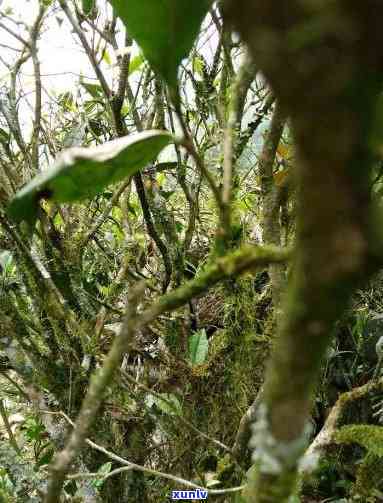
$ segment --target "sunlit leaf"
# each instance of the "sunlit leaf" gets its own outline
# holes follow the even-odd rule
[[[155,71],[162,75],[169,85],[175,87],[176,83],[178,66],[183,58],[187,57],[201,26],[203,20],[208,11],[211,4],[210,0],[115,0],[110,0],[116,12],[127,27],[128,32],[141,48],[146,58]]]
[[[142,53],[139,54],[131,59],[129,66],[129,75],[133,74],[135,71],[139,70],[142,65],[144,61],[144,58]]]
[[[61,93],[58,97],[58,101],[61,106],[66,110],[74,112],[78,111],[77,110],[77,108],[74,102],[73,96],[71,92],[64,92],[66,93]]]
[[[203,74],[204,68],[204,63],[203,59],[199,56],[198,55],[194,57],[192,62],[193,72],[198,74],[200,77],[204,77],[204,72]]]
[[[11,266],[12,266],[13,258],[12,253],[7,250],[3,250],[5,251],[0,251],[0,264],[1,270],[6,271],[10,270]]]
[[[165,183],[166,179],[166,174],[164,173],[158,172],[156,176],[156,181],[159,186],[161,186]]]
[[[155,159],[162,149],[172,141],[172,136],[167,132],[152,130],[114,140],[99,146],[90,148],[76,147],[63,151],[51,168],[38,175],[15,195],[8,208],[8,214],[16,221],[24,220],[32,224],[35,220],[37,215],[39,200],[44,199],[49,199],[60,203],[77,201],[93,197],[103,191],[105,187],[132,175],[147,164]]]
[[[112,65],[112,61],[110,56],[107,50],[105,50],[103,54],[103,58],[102,58],[108,66],[111,66]]]
[[[110,473],[112,467],[112,463],[111,462],[107,462],[101,466],[97,472],[98,476],[92,482],[93,487],[99,488],[103,485],[105,477]]]

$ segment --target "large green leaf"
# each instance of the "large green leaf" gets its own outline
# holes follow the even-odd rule
[[[63,151],[51,168],[38,175],[15,195],[8,208],[8,214],[16,221],[24,220],[30,223],[35,221],[40,199],[49,199],[60,203],[77,201],[93,197],[99,193],[108,185],[114,183],[132,175],[147,164],[155,159],[162,149],[172,141],[172,137],[168,132],[151,130],[111,141],[99,146],[90,148],[75,147]]]
[[[198,34],[201,24],[211,5],[211,0],[109,0],[126,26],[130,36],[136,40],[153,69],[157,71],[167,82],[172,87],[176,86],[178,66],[183,58],[187,57]]]

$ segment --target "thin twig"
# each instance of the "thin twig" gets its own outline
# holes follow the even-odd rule
[[[114,461],[124,465],[124,469],[120,468],[113,471],[106,475],[104,479],[121,472],[124,471],[134,470],[170,480],[184,486],[201,489],[207,491],[210,495],[215,494],[223,494],[237,492],[243,490],[245,486],[234,487],[225,489],[213,490],[203,487],[199,484],[173,475],[155,470],[129,461],[119,456],[99,445],[89,439],[85,439],[85,443],[94,449],[102,453]],[[55,415],[59,415],[65,418],[67,422],[73,426],[76,426],[71,419],[63,412],[53,412],[40,410],[42,413]],[[79,478],[92,478],[96,476],[100,477],[100,474],[71,474],[66,477],[70,479]]]
[[[144,284],[141,283],[131,292],[128,304],[126,316],[119,335],[114,341],[101,369],[93,376],[86,396],[84,400],[73,431],[69,438],[65,447],[56,457],[51,467],[52,476],[49,482],[47,492],[44,503],[55,503],[58,501],[64,482],[72,463],[76,457],[86,439],[88,431],[101,405],[106,389],[110,384],[117,369],[121,363],[122,355],[126,351],[128,344],[134,333],[137,324],[136,313],[137,304],[144,291]]]
[[[6,31],[25,46],[28,48],[30,48],[30,43],[26,40],[11,29],[4,24],[0,22],[0,28],[4,29]]]
[[[179,143],[186,149],[193,159],[198,169],[202,174],[204,176],[210,187],[214,196],[217,205],[220,210],[222,209],[222,201],[220,192],[216,182],[201,158],[196,149],[192,138],[182,115],[180,95],[178,91],[170,93],[175,110],[175,112],[182,128],[183,136]]]
[[[38,14],[30,32],[30,40],[29,45],[34,69],[35,91],[35,107],[33,124],[32,139],[31,138],[32,152],[31,157],[34,170],[38,172],[39,164],[39,137],[41,129],[42,99],[42,90],[41,77],[40,62],[38,56],[37,41],[44,14],[47,8],[44,3],[40,3],[40,6]]]
[[[0,415],[1,417],[8,434],[10,444],[17,454],[21,455],[21,451],[18,445],[11,428],[8,418],[7,412],[3,400],[0,400]]]
[[[82,241],[80,249],[81,254],[83,254],[85,248],[89,242],[93,237],[98,230],[104,223],[107,219],[110,213],[124,191],[130,183],[130,179],[122,184],[115,192],[102,213],[97,219],[85,236]]]
[[[109,86],[97,62],[94,54],[91,48],[88,43],[83,31],[77,22],[72,13],[70,9],[66,0],[59,0],[59,4],[66,15],[69,21],[72,26],[74,31],[79,38],[90,61],[97,77],[103,90],[105,96],[108,100],[110,98],[111,94]]]
[[[150,394],[156,396],[162,401],[166,403],[173,411],[177,413],[177,418],[181,422],[200,436],[211,442],[227,452],[231,453],[232,452],[230,448],[218,440],[213,438],[201,431],[195,426],[181,415],[177,412],[179,412],[175,404],[171,401],[165,398],[164,396],[149,388],[143,384],[137,381],[124,370],[120,369],[122,376],[131,383]]]

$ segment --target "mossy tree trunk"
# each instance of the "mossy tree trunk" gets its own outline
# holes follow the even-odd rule
[[[285,123],[285,117],[278,102],[276,103],[268,133],[265,140],[259,163],[260,174],[263,205],[262,220],[263,242],[267,244],[272,244],[277,246],[281,246],[281,235],[280,214],[282,190],[276,185],[273,175],[273,170],[278,146],[281,139]],[[278,313],[280,306],[281,294],[285,281],[285,269],[283,265],[270,265],[269,272],[271,284],[273,304],[275,312]]]
[[[275,349],[268,368],[260,417],[254,428],[253,438],[256,466],[247,489],[247,502],[285,502],[294,489],[297,465],[305,447],[305,431],[311,408],[313,390],[318,378],[321,362],[331,338],[332,327],[346,306],[352,291],[381,264],[382,244],[376,209],[371,202],[368,188],[374,157],[373,144],[375,136],[379,94],[382,87],[383,55],[383,33],[379,24],[383,14],[383,3],[376,1],[271,1],[227,0],[226,14],[248,44],[256,64],[265,74],[282,106],[290,117],[299,159],[297,168],[298,212],[294,274],[289,286]]]

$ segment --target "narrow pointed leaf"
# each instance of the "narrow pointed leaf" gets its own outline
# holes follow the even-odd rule
[[[88,148],[76,147],[63,151],[51,168],[38,175],[16,194],[8,208],[8,214],[16,221],[24,220],[32,224],[36,218],[40,199],[49,199],[61,203],[78,201],[93,197],[103,191],[105,187],[132,175],[156,158],[163,148],[172,141],[172,136],[168,132],[152,130],[110,141],[100,146]]]
[[[201,24],[211,5],[211,0],[110,0],[117,14],[122,20],[126,26],[129,34],[141,48],[146,58],[154,70],[162,76],[170,86],[175,87],[176,83],[178,66],[183,58],[187,57],[198,34]]]
[[[192,366],[198,365],[204,363],[207,357],[209,344],[205,330],[204,329],[197,332],[189,337],[188,346],[188,358]]]

